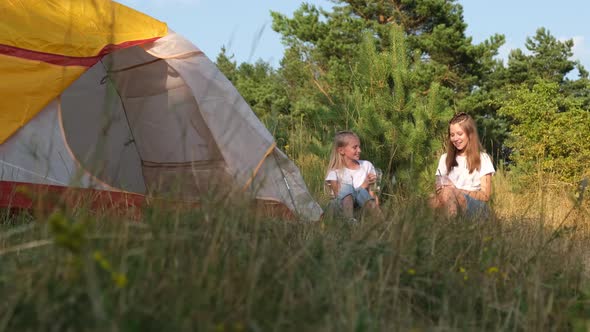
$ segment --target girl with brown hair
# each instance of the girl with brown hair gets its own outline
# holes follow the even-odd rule
[[[436,194],[431,203],[436,208],[443,208],[449,216],[454,216],[461,212],[469,217],[488,217],[490,212],[488,202],[492,193],[491,177],[495,172],[490,156],[484,152],[479,139],[475,122],[472,117],[465,113],[458,113],[449,122],[447,144],[447,152],[441,156],[437,169]]]

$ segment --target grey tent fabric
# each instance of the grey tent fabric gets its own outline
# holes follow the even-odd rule
[[[10,181],[50,185],[69,186],[102,189],[113,189],[97,179],[80,167],[76,159],[72,157],[69,147],[65,141],[60,123],[60,114],[59,103],[56,99],[46,107],[40,113],[8,140],[0,146],[0,181]]]

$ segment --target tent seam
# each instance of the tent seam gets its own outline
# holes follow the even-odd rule
[[[67,137],[65,133],[65,129],[63,125],[63,119],[62,112],[61,101],[59,98],[57,107],[58,113],[58,122],[63,141],[64,141],[64,146],[66,150],[76,165],[88,176],[99,184],[105,187],[106,189],[112,191],[127,192],[119,188],[112,186],[107,183],[103,181],[87,170],[77,158],[71,149],[70,145],[69,145]]]
[[[149,189],[148,191],[148,186],[146,182],[146,177],[143,168],[143,158],[138,148],[137,148],[135,136],[131,125],[129,119],[126,108],[120,93],[118,89],[114,85],[114,89],[119,99],[128,128],[135,146],[135,149],[138,155],[141,162],[141,170],[142,178],[144,183],[146,200],[147,200]],[[101,59],[99,62],[103,68],[106,74],[106,80],[110,80],[109,72]]]
[[[266,159],[273,151],[276,147],[276,142],[273,142],[269,148],[267,150],[260,161],[257,165],[249,179],[243,187],[243,191],[245,191],[250,185],[257,174],[263,163]]]

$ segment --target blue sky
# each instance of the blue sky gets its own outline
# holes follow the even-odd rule
[[[258,0],[254,1],[232,0],[117,0],[120,2],[168,23],[169,27],[190,40],[214,60],[222,46],[225,46],[237,62],[253,62],[261,58],[277,67],[284,50],[279,35],[272,30],[270,11],[277,11],[290,16],[304,2],[293,0]],[[574,39],[574,58],[581,60],[586,69],[590,69],[590,0],[563,0],[559,1],[539,0],[458,0],[464,9],[464,19],[468,25],[467,34],[473,37],[475,42],[480,42],[497,32],[506,36],[506,43],[500,50],[500,56],[505,59],[511,49],[518,48],[524,49],[525,38],[534,35],[537,28],[545,27],[558,39]],[[332,2],[325,0],[310,0],[305,2],[327,8],[331,8]]]

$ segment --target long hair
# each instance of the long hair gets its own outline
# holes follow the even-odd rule
[[[359,140],[359,138],[354,132],[350,131],[340,131],[336,133],[334,138],[327,170],[326,174],[333,170],[337,172],[341,170],[345,167],[344,158],[338,153],[338,149],[347,146],[352,138]]]
[[[480,142],[475,122],[471,116],[463,112],[455,115],[449,122],[448,134],[446,143],[447,147],[447,153],[446,160],[447,172],[450,173],[453,167],[458,166],[456,159],[457,151],[456,147],[452,144],[450,134],[450,126],[454,124],[458,124],[467,136],[469,141],[465,149],[465,154],[467,162],[467,168],[471,174],[475,169],[480,170],[481,162],[480,154],[483,148]]]

